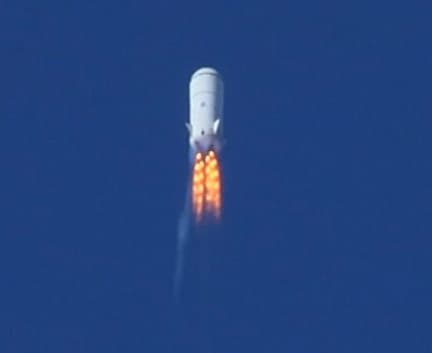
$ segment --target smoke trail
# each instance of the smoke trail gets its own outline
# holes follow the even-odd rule
[[[221,215],[221,166],[217,155],[212,149],[206,153],[196,152],[191,149],[190,154],[190,170],[184,208],[180,217],[178,229],[177,258],[174,279],[174,296],[176,303],[180,300],[182,284],[184,276],[186,251],[188,250],[188,244],[191,240],[193,232],[202,233],[204,229],[208,229],[208,225],[217,223],[220,219]],[[200,264],[201,267],[206,265]],[[191,220],[193,217],[193,225]]]
[[[178,231],[177,247],[176,256],[177,257],[176,264],[174,279],[174,299],[176,303],[179,303],[181,294],[181,290],[183,278],[185,263],[185,255],[188,243],[190,239],[190,198],[191,197],[187,196],[187,198],[185,206],[179,220]],[[188,195],[190,194],[188,189]]]
[[[211,240],[215,238],[220,230],[218,226],[221,217],[222,201],[221,168],[219,157],[213,149],[205,153],[199,152],[192,149],[190,153],[190,170],[184,207],[179,220],[178,229],[176,268],[174,274],[174,297],[178,319],[179,338],[186,347],[181,351],[196,352],[209,352],[212,345],[212,297],[210,288],[211,276],[210,256],[211,246]]]
[[[180,303],[183,278],[184,277],[186,252],[188,243],[191,237],[191,230],[190,226],[191,222],[191,191],[192,189],[190,179],[191,181],[191,172],[189,172],[188,181],[187,191],[185,199],[185,203],[181,214],[179,219],[178,230],[177,246],[176,255],[176,265],[174,273],[174,299],[177,305]],[[193,159],[194,153],[191,149],[189,161],[191,166]]]

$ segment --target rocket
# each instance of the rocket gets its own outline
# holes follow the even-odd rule
[[[193,156],[192,165],[191,195],[193,212],[195,221],[199,223],[204,219],[210,219],[217,220],[221,217],[222,201],[222,190],[221,169],[219,155],[222,148],[223,94],[223,82],[221,77],[215,69],[211,68],[201,68],[192,75],[189,85],[190,101],[190,121],[186,124],[190,135],[189,140]]]
[[[209,294],[211,290],[208,280],[211,276],[209,257],[210,239],[219,234],[222,217],[222,181],[222,167],[220,158],[223,138],[222,130],[223,114],[223,82],[219,73],[213,68],[205,67],[199,69],[192,74],[189,82],[185,82],[185,88],[189,85],[189,120],[186,124],[189,132],[189,144],[190,170],[185,207],[180,219],[178,238],[177,262],[174,280],[174,293],[177,303],[181,304],[181,315],[186,314],[186,320],[181,322],[181,335],[183,340],[185,333],[190,334],[191,347],[182,347],[182,351],[190,353],[192,346],[194,353],[199,346],[201,352],[209,352],[213,329],[208,319],[212,316],[212,306]]]
[[[198,70],[192,75],[189,86],[190,112],[190,120],[186,125],[189,131],[190,137],[190,145],[195,150],[206,153],[211,149],[218,153],[222,147],[223,94],[223,82],[221,76],[215,69],[206,67]]]

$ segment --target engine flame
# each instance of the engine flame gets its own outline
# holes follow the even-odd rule
[[[204,215],[208,215],[217,220],[219,220],[221,215],[222,199],[221,194],[221,176],[220,165],[216,154],[214,151],[210,150],[207,154],[197,153],[194,161],[192,183],[192,203],[194,216],[196,221],[199,222],[202,220]]]

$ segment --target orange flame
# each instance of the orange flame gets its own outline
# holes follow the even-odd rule
[[[196,154],[193,168],[192,187],[192,197],[193,211],[197,222],[201,221],[204,214],[205,213],[210,215],[216,219],[220,219],[222,202],[221,197],[221,175],[219,162],[216,154],[214,151],[210,151],[204,156],[200,153]]]

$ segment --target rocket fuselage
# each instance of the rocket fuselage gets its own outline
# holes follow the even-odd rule
[[[206,152],[212,149],[218,152],[222,148],[223,94],[223,82],[221,77],[215,69],[209,68],[201,68],[192,75],[189,87],[190,99],[190,119],[187,125],[190,133],[190,143],[193,148],[202,152]]]

